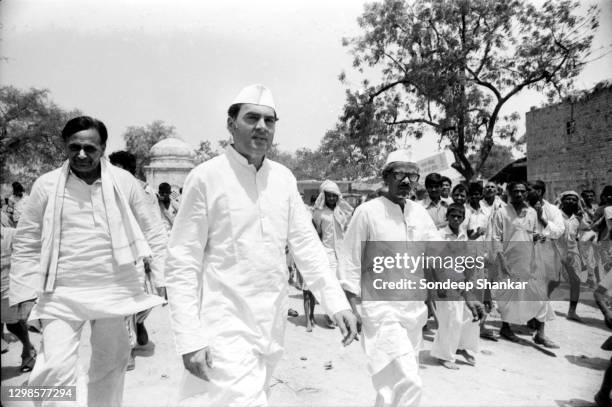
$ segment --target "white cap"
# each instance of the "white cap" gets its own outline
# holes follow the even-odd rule
[[[415,162],[412,161],[412,155],[410,150],[404,149],[400,149],[390,153],[388,155],[383,168],[383,172],[390,164],[397,162],[402,162],[412,164],[418,171],[418,167]]]
[[[270,107],[276,111],[274,102],[271,91],[263,85],[259,84],[254,84],[245,87],[241,90],[232,103],[233,104],[240,104],[245,103],[266,106]]]

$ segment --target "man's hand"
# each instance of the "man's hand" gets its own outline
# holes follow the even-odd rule
[[[473,322],[475,322],[483,319],[485,314],[484,306],[480,301],[470,300],[466,300],[465,302],[467,307],[469,308],[472,313],[473,317]]]
[[[354,313],[348,309],[337,312],[333,316],[334,320],[340,329],[341,333],[343,337],[342,344],[347,347],[352,341],[357,339],[358,331],[357,323],[357,319]]]
[[[182,355],[184,366],[190,373],[206,381],[210,381],[208,375],[209,371],[213,366],[212,355],[211,355],[209,347],[205,347],[205,348],[192,352]]]

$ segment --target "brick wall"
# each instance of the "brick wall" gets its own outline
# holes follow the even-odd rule
[[[612,184],[612,86],[596,89],[577,100],[567,101],[541,108],[532,108],[526,115],[527,167],[528,180],[532,181],[539,178],[547,184],[547,199],[553,199],[560,192],[571,189],[579,193],[586,188],[594,189],[598,197],[603,185]]]

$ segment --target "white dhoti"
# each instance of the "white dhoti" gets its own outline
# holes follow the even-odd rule
[[[125,373],[130,351],[129,339],[126,330],[124,317],[91,320],[91,345],[92,349],[89,374],[87,405],[90,407],[97,406],[105,407],[121,405],[123,394]],[[68,321],[57,319],[43,319],[42,343],[35,365],[28,382],[28,386],[76,386],[78,371],[78,352],[81,335],[85,321]],[[35,403],[39,406],[65,406],[70,404],[65,402],[44,401]],[[77,394],[77,400],[81,399]],[[76,405],[76,401],[71,404]]]
[[[338,262],[336,253],[336,249],[330,248],[325,247],[325,249],[330,266],[330,270],[336,278],[340,278],[338,270]]]
[[[451,362],[455,362],[455,354],[458,349],[467,350],[473,357],[478,353],[478,340],[480,332],[479,322],[472,322],[473,317],[472,313],[466,305],[464,301],[436,301],[436,308],[435,312],[438,322],[438,328],[431,351],[431,356]]]
[[[372,382],[376,392],[376,407],[405,406],[415,406],[419,404],[422,392],[422,382],[418,372],[419,361],[419,353],[422,343],[422,328],[425,324],[427,313],[426,307],[420,302],[398,302],[390,305],[384,302],[366,304],[362,309],[363,323],[362,343],[368,360],[368,369],[372,377]],[[384,314],[393,314],[404,316],[393,321],[380,318]]]
[[[180,406],[262,406],[268,405],[269,387],[273,372],[283,352],[269,356],[263,355],[255,350],[243,337],[235,337],[224,343],[217,342],[210,347],[214,366],[209,370],[209,381],[204,381],[185,371],[178,399]]]

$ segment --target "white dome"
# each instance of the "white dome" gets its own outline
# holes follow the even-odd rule
[[[151,148],[150,152],[151,158],[160,157],[167,157],[169,156],[179,158],[179,157],[192,159],[195,155],[193,149],[186,143],[182,140],[177,138],[167,138],[159,141]]]

